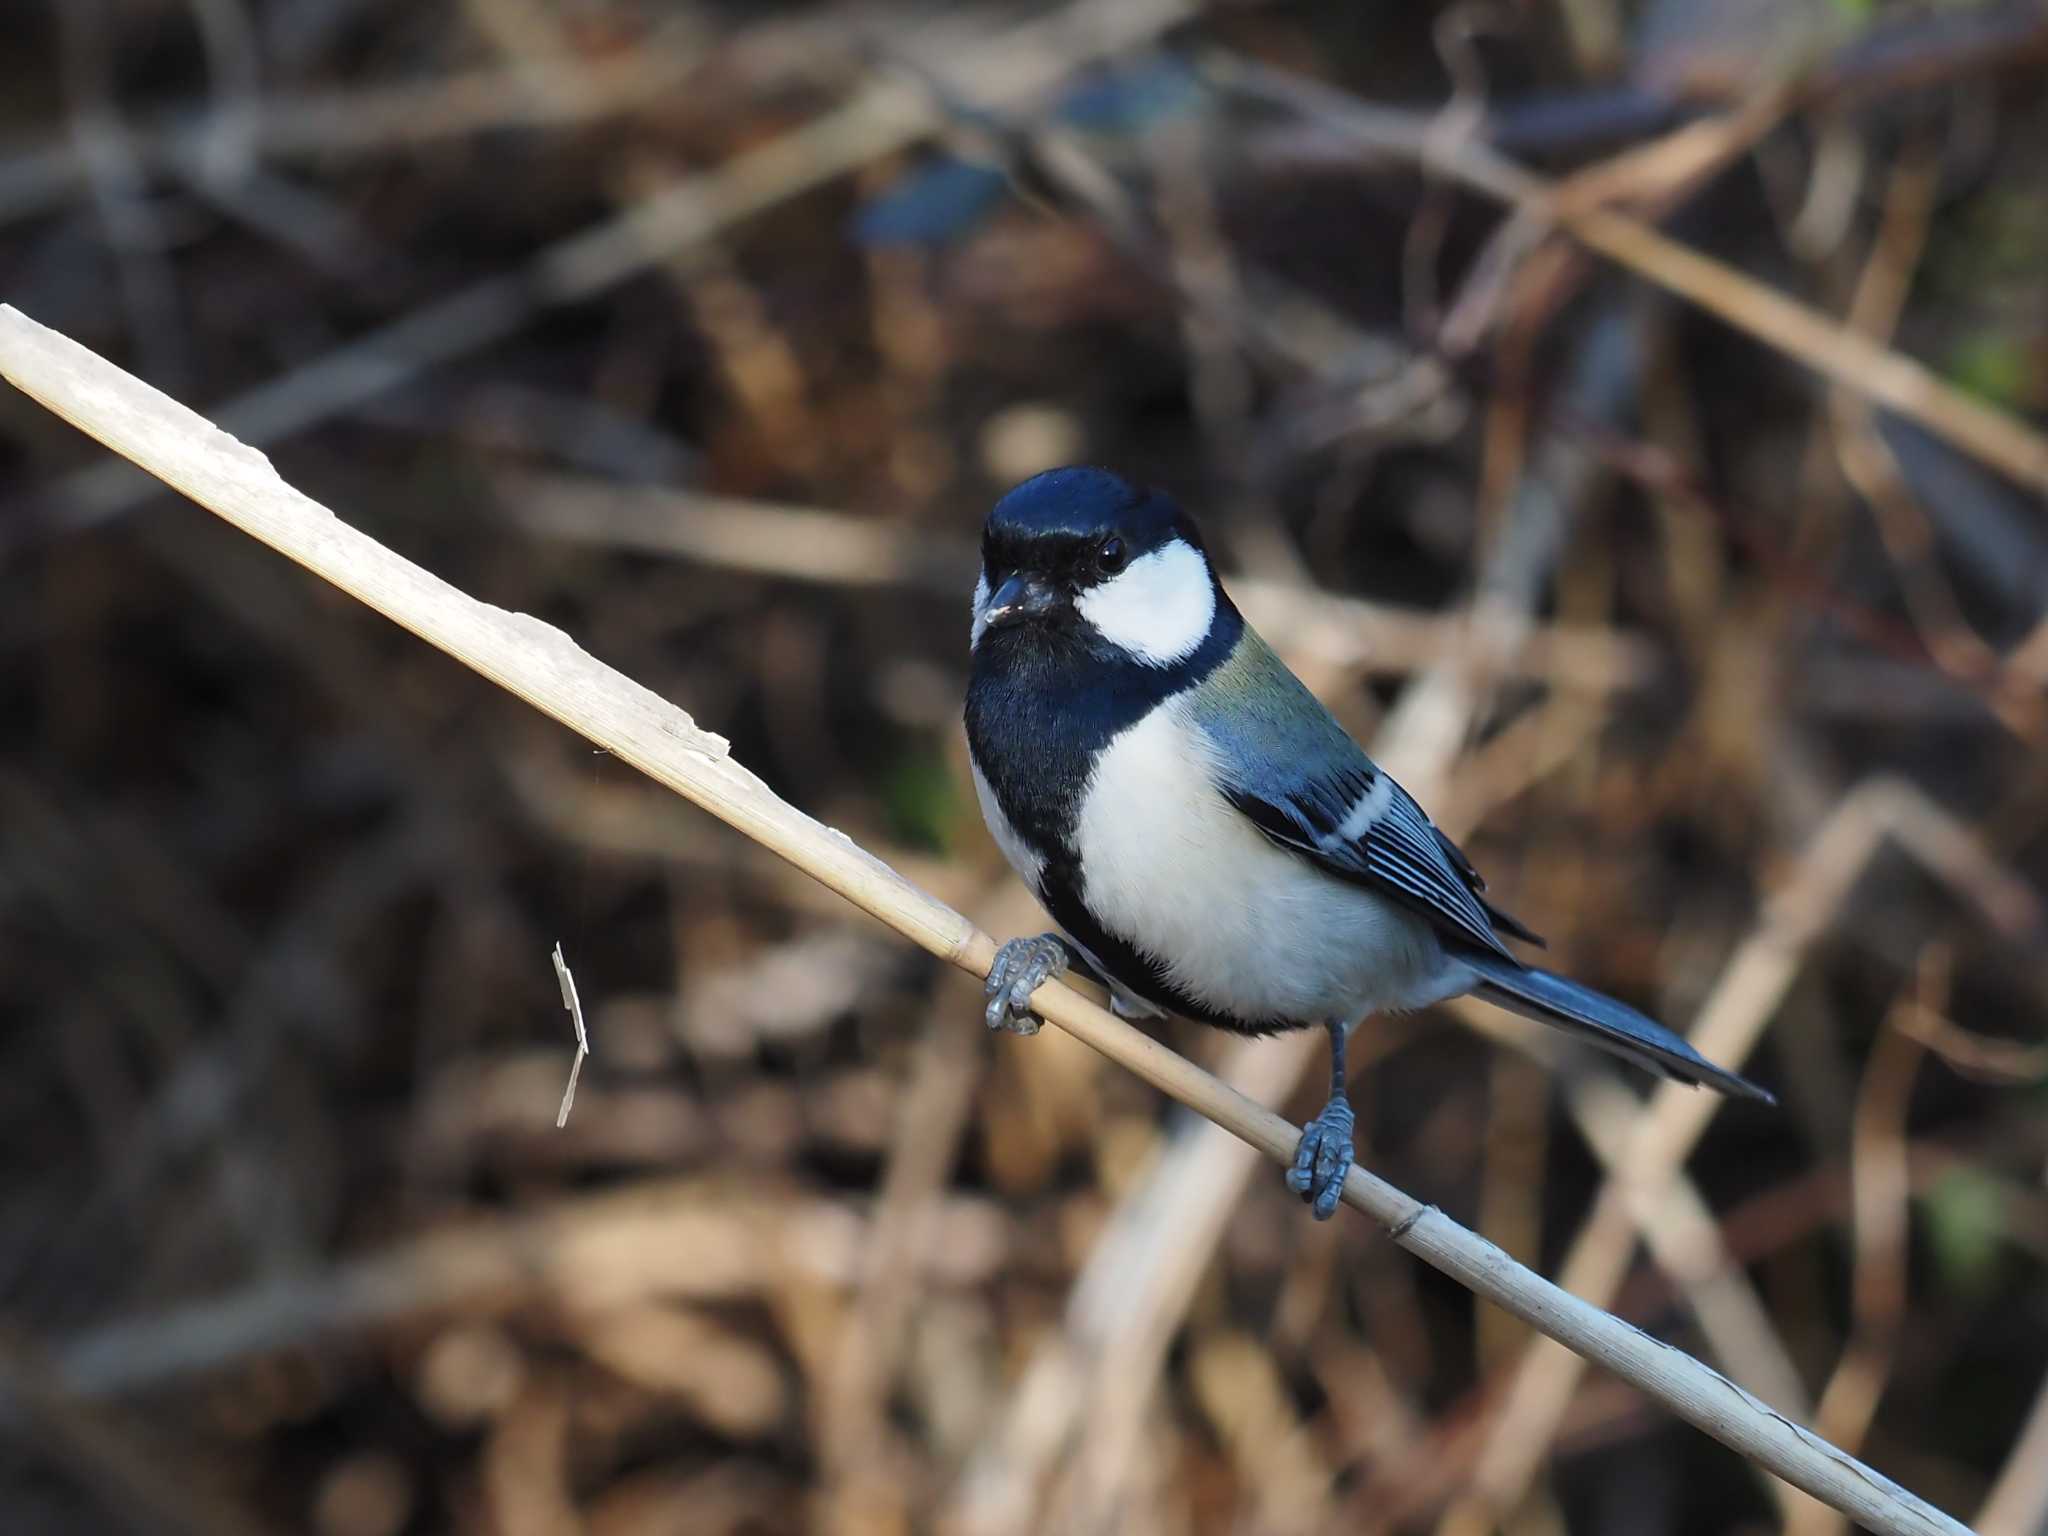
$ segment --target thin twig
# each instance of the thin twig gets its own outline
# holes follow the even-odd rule
[[[284,482],[263,456],[76,343],[0,305],[0,373],[39,402],[206,507],[797,864],[922,948],[979,976],[994,961],[995,941],[846,838],[787,804],[732,759],[725,741],[699,728],[684,711],[593,659],[561,632],[533,618],[481,603],[375,542]],[[1447,1217],[1359,1167],[1344,1185],[1343,1201],[1378,1221],[1409,1252],[1621,1377],[1715,1438],[1879,1532],[1961,1535],[1960,1524],[1771,1409],[1700,1363],[1551,1284]],[[1291,1159],[1300,1130],[1062,984],[1048,982],[1032,999],[1038,1014],[1279,1162]]]

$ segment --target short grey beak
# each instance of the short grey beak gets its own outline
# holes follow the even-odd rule
[[[1032,614],[1043,613],[1056,605],[1059,595],[1050,587],[1039,580],[1021,575],[1013,575],[1002,582],[989,599],[982,616],[985,624],[991,626]]]

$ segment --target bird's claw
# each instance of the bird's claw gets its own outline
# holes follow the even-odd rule
[[[1338,1205],[1346,1175],[1353,1163],[1355,1115],[1348,1101],[1340,1095],[1332,1097],[1317,1117],[1304,1126],[1292,1168],[1285,1174],[1288,1187],[1310,1204],[1316,1220],[1328,1220]]]
[[[984,1016],[987,1028],[1029,1036],[1038,1033],[1041,1022],[1029,1012],[1029,999],[1041,985],[1064,974],[1070,962],[1065,944],[1056,935],[1048,934],[1034,938],[1009,940],[1000,947],[985,983],[985,992],[989,999]]]

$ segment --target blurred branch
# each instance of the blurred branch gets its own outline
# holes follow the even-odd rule
[[[1551,200],[1558,207],[1620,206],[1649,221],[1664,217],[1767,135],[1783,120],[1791,94],[1781,86],[1767,84],[1727,111],[1690,123],[1553,182]],[[1584,249],[1549,240],[1557,217],[1550,207],[1531,203],[1516,207],[1489,238],[1438,332],[1441,345],[1455,357],[1473,352],[1504,309],[1509,312],[1517,351],[1526,346],[1526,338],[1559,309],[1592,260]]]
[[[1888,1020],[1869,1057],[1855,1107],[1851,1151],[1852,1234],[1854,1250],[1850,1336],[1821,1393],[1814,1418],[1838,1439],[1849,1445],[1862,1445],[1894,1368],[1900,1329],[1907,1310],[1911,1183],[1905,1120],[1925,1048]],[[1807,1501],[1786,1524],[1787,1536],[1818,1536],[1847,1529],[1840,1515]],[[1922,992],[1937,971],[1941,996],[1931,1007],[1946,1004],[1946,964],[1922,960]],[[1892,1011],[1913,1005],[1902,999]]]
[[[1212,449],[1226,466],[1251,457],[1244,427],[1251,399],[1234,353],[1240,350],[1278,369],[1306,373],[1318,393],[1338,396],[1307,408],[1299,398],[1276,410],[1285,451],[1298,452],[1362,428],[1384,438],[1409,435],[1425,439],[1449,435],[1463,413],[1455,381],[1444,362],[1393,335],[1367,330],[1311,292],[1230,252],[1217,227],[1200,129],[1187,125],[1153,132],[1147,154],[1155,185],[1149,209],[1084,136],[1055,121],[1006,115],[961,95],[941,75],[891,46],[884,55],[921,82],[955,122],[984,138],[1020,187],[1041,188],[1086,213],[1108,241],[1142,274],[1173,295],[1195,367],[1197,410],[1211,421]],[[1258,449],[1267,458],[1280,456],[1278,442]],[[1218,407],[1235,400],[1217,421]]]
[[[1680,1289],[1723,1366],[1784,1412],[1805,1418],[1813,1412],[1801,1376],[1765,1305],[1729,1252],[1716,1218],[1693,1182],[1679,1171],[1661,1191],[1635,1188],[1627,1170],[1633,1132],[1642,1112],[1641,1101],[1612,1078],[1588,1075],[1570,1086],[1573,1117],[1608,1176],[1632,1188],[1634,1221],[1643,1240],[1663,1270]]]
[[[937,111],[915,88],[882,80],[864,88],[845,104],[736,155],[712,170],[681,176],[613,216],[542,248],[517,268],[481,279],[209,409],[209,415],[246,443],[271,442],[370,401],[426,371],[513,334],[542,312],[598,294],[743,220],[914,142],[938,125]],[[927,29],[925,41],[958,61],[950,76],[962,91],[998,105],[1028,99],[1095,58],[1133,46],[1191,14],[1191,0],[1131,0],[1119,5],[1079,0],[1065,9],[989,37],[953,21]],[[56,520],[66,527],[88,526],[122,514],[155,487],[124,465],[103,463],[73,475],[58,486]]]
[[[2036,636],[2012,648],[1997,672],[1945,664],[1933,657],[1918,628],[1840,589],[1771,527],[1772,518],[1739,515],[1706,492],[1695,475],[1667,449],[1565,411],[1558,414],[1561,425],[1619,473],[1653,494],[1725,531],[1731,542],[1767,570],[1787,598],[1827,617],[1863,645],[1954,690],[1953,696],[1985,709],[2016,734],[2030,740],[2041,732],[2039,700],[2020,701],[2017,690],[2048,683],[2048,620]],[[1877,683],[1873,695],[1859,698],[1853,676],[1824,677],[1816,660],[1806,680],[1817,703],[1831,710],[1856,713],[1904,705],[1906,695],[1894,676]]]
[[[909,1082],[903,1094],[873,1214],[873,1238],[864,1251],[856,1294],[816,1411],[821,1465],[831,1486],[859,1493],[856,1508],[887,1498],[894,1483],[884,1452],[891,1420],[889,1400],[899,1361],[926,1291],[917,1256],[930,1250],[945,1203],[945,1185],[976,1106],[976,1079],[983,1059],[971,1034],[946,1012],[964,999],[943,986],[927,1016]],[[837,1508],[842,1500],[828,1497],[820,1505]]]
[[[701,22],[694,15],[666,23],[617,59],[536,69],[502,67],[447,74],[423,81],[335,90],[304,89],[288,97],[267,98],[240,90],[205,109],[187,109],[143,120],[133,131],[133,148],[146,168],[199,166],[213,176],[234,182],[268,160],[306,159],[404,149],[453,137],[517,128],[568,126],[631,111],[680,85],[702,63]],[[91,156],[83,147],[67,141],[20,149],[0,161],[0,223],[31,216],[69,196],[92,176]],[[223,161],[222,143],[232,142],[235,157]]]
[[[1853,39],[1815,66],[1797,86],[1800,105],[1838,109],[1985,74],[2026,70],[2048,50],[2048,19],[2037,0],[1987,0],[1964,9],[1904,7],[1868,15]],[[1601,142],[1614,142],[1661,130],[1691,114],[1713,110],[1716,101],[1750,90],[1755,80],[1740,70],[1709,69],[1666,79],[1651,61],[1638,57],[1632,79],[1559,95],[1549,93],[1497,102],[1489,114],[1488,137],[1500,150],[1527,155],[1553,154]],[[1576,23],[1569,18],[1587,0],[1568,0],[1563,6],[1577,46]],[[1588,72],[1594,79],[1609,73],[1603,69]]]
[[[757,1295],[787,1284],[849,1285],[859,1276],[874,1228],[852,1201],[779,1199],[713,1190],[702,1178],[668,1178],[559,1203],[527,1216],[452,1224],[318,1273],[281,1276],[237,1290],[100,1325],[51,1350],[50,1371],[64,1393],[89,1397],[132,1393],[351,1332],[385,1330],[454,1313],[468,1322],[539,1304],[587,1314],[658,1300],[722,1301]],[[1005,1233],[984,1204],[955,1197],[930,1215],[934,1238],[921,1254],[927,1267],[955,1283],[979,1281],[1004,1259]]]
[[[170,241],[148,196],[137,141],[120,114],[115,97],[111,17],[103,0],[86,0],[58,11],[61,71],[71,138],[115,264],[117,293],[131,337],[149,370],[175,388],[184,382],[189,359],[180,297],[167,254]]]
[[[1996,1084],[2024,1084],[2048,1080],[2048,1046],[1987,1037],[1961,1027],[1942,1013],[1910,1002],[1894,1017],[1894,1027],[1928,1048],[1958,1075]]]
[[[2027,486],[2048,490],[2048,439],[2017,418],[1984,404],[1944,381],[1921,364],[1626,214],[1561,199],[1556,185],[1473,139],[1445,143],[1425,117],[1365,103],[1334,87],[1229,55],[1211,59],[1210,73],[1224,85],[1305,115],[1363,149],[1402,155],[1472,190],[1559,227],[1589,248],[1804,364],[1819,375],[1924,426]]]
[[[234,524],[771,848],[928,951],[979,975],[993,960],[994,940],[837,833],[789,805],[731,759],[725,741],[698,728],[686,713],[598,662],[540,620],[478,602],[362,534],[286,484],[261,454],[69,340],[0,305],[0,373],[42,404]],[[1957,1522],[1775,1412],[1698,1362],[1549,1283],[1469,1231],[1359,1167],[1345,1180],[1344,1201],[1380,1222],[1406,1250],[1614,1373],[1727,1445],[1881,1533],[1961,1533]],[[1032,1000],[1042,1016],[1279,1162],[1291,1157],[1299,1129],[1064,986],[1048,983]],[[556,1266],[562,1284],[575,1284],[578,1268],[553,1247],[500,1252],[497,1269],[520,1272],[537,1262]],[[676,1254],[678,1234],[672,1221],[639,1240]],[[698,1265],[720,1248],[691,1241],[680,1248]],[[802,1244],[808,1231],[802,1224],[781,1234],[785,1243]],[[744,1263],[753,1245],[727,1250]]]
[[[187,1457],[151,1444],[119,1422],[114,1414],[80,1400],[63,1382],[49,1360],[24,1340],[0,1333],[0,1410],[17,1403],[29,1422],[35,1443],[85,1490],[119,1528],[160,1531],[172,1536],[269,1536],[275,1528],[205,1480]]]
[[[2048,1522],[2048,1378],[2044,1382],[2002,1470],[1976,1519],[1979,1536],[2036,1536]]]
[[[955,602],[972,583],[978,557],[972,542],[851,513],[696,492],[617,484],[560,474],[520,473],[498,476],[497,484],[513,520],[538,536],[665,555],[762,576],[845,587],[906,586]],[[1493,678],[1534,679],[1598,694],[1652,686],[1659,675],[1659,657],[1642,637],[1610,629],[1552,623],[1533,623],[1516,645],[1497,652],[1481,646],[1470,618],[1329,594],[1278,581],[1241,579],[1230,582],[1231,593],[1260,632],[1284,654],[1378,675],[1402,674],[1450,662]]]
[[[1882,848],[1893,841],[1978,907],[1996,929],[2019,941],[2044,933],[2042,904],[2029,887],[2005,871],[1961,824],[1905,781],[1872,777],[1856,787],[1812,840],[1755,929],[1730,958],[1689,1035],[1696,1047],[1716,1060],[1742,1064],[1794,980],[1807,952],[1842,912],[1857,882]],[[1564,1281],[1573,1292],[1611,1300],[1621,1283],[1635,1249],[1637,1214],[1666,1198],[1672,1180],[1718,1110],[1718,1102],[1661,1087],[1633,1131],[1563,1265]],[[1555,1435],[1583,1371],[1579,1358],[1543,1340],[1526,1352],[1494,1418],[1471,1491],[1438,1529],[1457,1532],[1511,1509],[1522,1497]]]
[[[1832,444],[1844,477],[1868,505],[1883,547],[1894,569],[1905,607],[1936,666],[1982,689],[1989,705],[2008,727],[2025,738],[2039,738],[2044,713],[2038,692],[2025,677],[2009,674],[2004,660],[1969,623],[1958,594],[1937,559],[1935,529],[1881,432],[1870,403],[1837,385],[1829,395]],[[1895,332],[1927,243],[1941,171],[1935,152],[1919,146],[1902,154],[1887,183],[1880,227],[1854,290],[1846,323],[1854,331],[1884,343]]]

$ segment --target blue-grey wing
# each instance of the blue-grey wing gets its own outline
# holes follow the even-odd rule
[[[1419,912],[1455,941],[1507,955],[1499,930],[1539,944],[1536,934],[1483,899],[1484,883],[1470,862],[1406,791],[1381,771],[1259,638],[1248,629],[1236,652],[1191,694],[1188,709],[1217,746],[1218,789],[1272,841],[1302,855],[1339,878],[1376,890]]]

